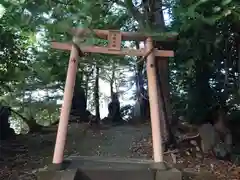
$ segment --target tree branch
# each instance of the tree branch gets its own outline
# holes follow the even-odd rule
[[[124,0],[124,2],[120,0],[115,0],[114,2],[118,5],[123,7],[127,9],[129,13],[139,24],[142,30],[144,27],[144,17],[138,10],[138,9],[133,6],[132,2],[131,2],[128,0]]]

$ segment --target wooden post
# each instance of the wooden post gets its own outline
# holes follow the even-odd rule
[[[160,114],[159,112],[160,106],[158,98],[158,89],[156,72],[156,68],[155,57],[154,52],[151,52],[147,58],[147,72],[148,84],[148,88],[150,107],[151,125],[152,131],[153,151],[154,161],[157,162],[163,162],[163,156],[162,141],[160,123]],[[146,41],[146,52],[150,51],[153,47],[153,43],[152,38],[148,38]]]
[[[73,45],[72,46],[71,53],[70,55],[69,62],[66,79],[64,93],[63,102],[61,110],[60,119],[58,127],[58,131],[57,134],[55,147],[53,159],[53,164],[61,164],[63,161],[64,153],[64,149],[66,141],[68,125],[69,117],[72,101],[73,94],[75,83],[77,70],[78,66],[78,62],[79,52],[77,48]]]

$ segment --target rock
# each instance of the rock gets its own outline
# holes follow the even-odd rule
[[[202,140],[201,147],[204,153],[206,153],[210,151],[213,147],[214,146],[217,134],[213,126],[209,123],[205,124],[204,124],[200,126],[198,130],[201,138]]]
[[[141,118],[141,105],[139,101],[136,101],[136,102],[133,109],[133,116],[135,120],[136,118],[136,120]]]
[[[232,146],[232,137],[231,133],[228,132],[230,131],[219,131],[219,129],[224,129],[222,125],[223,124],[219,124],[216,127],[208,123],[209,124],[203,124],[199,129],[199,133],[202,140],[202,149],[204,153],[208,153],[209,151],[213,151],[216,157],[221,159],[225,159],[231,152]]]
[[[228,135],[227,133],[224,139],[224,143],[225,141],[226,148],[229,154],[232,150],[232,136],[229,132]]]
[[[221,158],[223,158],[227,156],[227,149],[226,151],[225,147],[223,143],[220,143],[216,144],[217,145],[213,148],[214,154],[215,152],[216,157]]]
[[[108,118],[111,119],[112,123],[117,124],[121,122],[122,120],[120,109],[120,103],[118,98],[118,94],[116,93],[115,92],[112,96],[112,100],[108,105]]]
[[[226,133],[228,134],[225,134],[224,138],[219,140],[220,141],[217,141],[215,146],[214,146],[213,150],[217,158],[223,159],[227,159],[230,158],[230,155],[232,151],[232,137],[230,133]]]

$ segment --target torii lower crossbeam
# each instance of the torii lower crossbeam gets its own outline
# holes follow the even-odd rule
[[[87,46],[85,47],[81,47],[81,51],[84,53],[95,53],[106,54],[119,55],[138,56],[145,56],[146,52],[147,54],[146,49],[142,48],[143,49],[136,49],[122,48],[122,49],[118,51],[114,50],[110,50],[110,49],[106,47],[92,46]],[[52,48],[56,49],[63,50],[71,51],[72,47],[72,44],[70,43],[66,43],[52,42]],[[174,52],[170,50],[160,50],[154,49],[153,53],[154,53],[155,56],[166,57],[174,57]]]

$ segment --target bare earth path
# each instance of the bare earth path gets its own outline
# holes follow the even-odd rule
[[[148,136],[151,131],[150,132],[150,127],[146,125],[137,127],[129,126],[117,126],[104,130],[99,131],[101,132],[92,132],[91,130],[85,135],[80,139],[76,139],[76,143],[79,143],[73,148],[76,148],[76,154],[79,155],[87,156],[96,155],[103,156],[126,157],[136,157],[139,155],[133,154],[132,155],[131,147],[134,142],[138,141],[143,138]],[[68,143],[72,143],[69,140]]]

